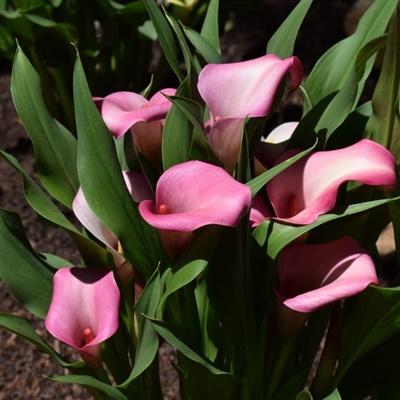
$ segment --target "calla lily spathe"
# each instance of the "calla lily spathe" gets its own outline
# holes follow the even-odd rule
[[[116,139],[120,138],[130,129],[136,149],[156,165],[161,164],[161,141],[163,126],[163,122],[172,104],[163,94],[171,96],[175,94],[176,90],[168,88],[158,92],[149,100],[138,94],[133,92],[116,92],[109,95],[104,98],[95,97],[94,99],[105,123],[110,131]]]
[[[283,171],[268,182],[266,186],[267,194],[275,213],[274,219],[285,222],[296,224],[309,224],[315,222],[321,214],[328,212],[335,206],[337,194],[340,185],[348,181],[358,181],[368,185],[383,187],[389,190],[396,186],[396,165],[394,157],[387,149],[373,141],[365,139],[349,147],[337,150],[316,152],[309,154]],[[276,163],[282,162],[299,152],[295,150],[288,150]],[[262,221],[258,216],[258,220],[252,222],[256,225]]]
[[[290,72],[292,77],[292,88],[296,88],[300,84],[303,74],[301,62],[295,56],[284,60],[273,54],[269,54],[253,60],[227,64],[207,64],[199,75],[198,88],[199,92],[210,110],[210,128],[208,136],[209,143],[224,163],[228,171],[233,170],[238,157],[240,146],[240,138],[244,122],[247,117],[263,117],[270,113],[278,89],[284,77]]]
[[[213,224],[227,226],[236,226],[241,218],[248,212],[251,202],[251,192],[249,187],[235,180],[223,168],[199,161],[190,161],[170,167],[160,178],[157,184],[155,201],[145,200],[139,204],[139,212],[147,223],[160,230],[160,236],[168,253],[168,248],[176,255],[177,251],[172,251],[171,246],[178,246],[182,252],[178,237],[167,241],[168,231],[189,233],[203,226]],[[188,235],[185,235],[187,241]]]
[[[101,365],[100,344],[112,336],[118,328],[120,293],[112,272],[104,268],[82,268],[64,267],[55,273],[53,281],[53,297],[45,321],[46,329],[55,337],[61,341],[77,349],[82,358],[90,367],[96,369]]]
[[[279,287],[274,289],[280,302],[290,309],[303,313],[308,313],[319,309],[329,304],[358,294],[371,284],[378,285],[378,279],[373,261],[361,246],[353,239],[349,237],[344,237],[332,242],[319,244],[307,244],[290,246],[283,250],[278,260]]]
[[[158,92],[149,100],[139,94],[132,92],[115,92],[103,98],[97,97],[93,97],[105,123],[112,134],[118,139],[124,135],[133,125],[139,122],[149,122],[161,120],[165,118],[172,104],[162,93],[170,96],[175,94],[176,90],[168,88]]]

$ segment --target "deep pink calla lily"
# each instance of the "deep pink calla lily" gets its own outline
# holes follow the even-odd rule
[[[162,93],[170,96],[175,94],[176,90],[167,88],[158,92],[149,100],[138,94],[133,92],[115,92],[103,98],[95,97],[94,100],[100,112],[105,123],[113,135],[118,139],[122,136],[135,124],[142,121],[145,122],[158,121],[165,118],[172,104]]]
[[[232,171],[236,163],[240,147],[240,136],[245,118],[266,116],[270,113],[276,93],[283,78],[290,72],[292,77],[292,87],[295,88],[300,84],[303,74],[301,62],[294,56],[284,60],[275,55],[269,54],[253,60],[227,64],[207,64],[199,75],[198,88],[200,94],[210,109],[210,121],[209,142],[218,155],[225,164],[228,171]]]
[[[309,224],[315,222],[319,215],[326,213],[335,206],[337,193],[341,184],[348,181],[358,181],[368,185],[380,186],[391,190],[396,184],[396,165],[394,157],[387,149],[373,141],[365,139],[353,145],[343,149],[311,153],[300,160],[273,178],[266,185],[268,197],[274,209],[277,220],[295,224]],[[289,158],[298,152],[290,150],[281,157],[277,163]]]
[[[160,178],[157,184],[155,201],[145,200],[139,204],[139,211],[144,219],[151,225],[162,231],[185,232],[191,232],[203,226],[213,224],[227,226],[236,226],[241,218],[249,210],[251,202],[251,193],[249,187],[237,181],[221,168],[201,161],[190,161],[170,167]],[[168,245],[166,238],[160,235],[165,247],[178,246],[178,239],[170,240]]]
[[[304,313],[308,313],[319,309],[329,304],[358,294],[371,284],[378,284],[378,279],[373,261],[360,245],[353,238],[345,237],[332,242],[320,244],[310,244],[290,246],[283,250],[278,261],[279,288],[274,288],[278,298],[287,308]]]
[[[65,267],[55,272],[53,283],[53,295],[51,303],[45,322],[46,329],[55,337],[61,341],[76,348],[84,361],[92,368],[98,368],[101,363],[100,359],[101,344],[115,333],[118,327],[118,320],[120,293],[112,272],[104,268],[79,268]]]
[[[121,138],[129,129],[132,135],[134,144],[138,151],[142,154],[156,166],[160,165],[161,161],[161,141],[164,119],[173,104],[162,94],[171,95],[175,95],[176,89],[164,89],[158,92],[149,100],[140,95],[133,92],[116,92],[103,98],[94,98],[95,102],[101,113],[103,119],[108,128],[113,135],[117,139]]]

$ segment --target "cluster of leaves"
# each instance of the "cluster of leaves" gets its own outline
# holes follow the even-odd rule
[[[78,138],[49,114],[42,92],[39,75],[19,48],[13,66],[12,91],[17,110],[34,146],[37,170],[46,193],[30,178],[15,158],[2,151],[0,155],[19,171],[27,201],[42,219],[67,232],[76,244],[86,267],[114,266],[108,251],[89,235],[76,229],[49,199],[48,195],[70,208],[80,185],[97,216],[119,239],[126,259],[141,270],[147,284],[133,312],[129,294],[123,294],[121,309],[123,323],[116,334],[104,344],[103,357],[118,386],[110,386],[83,363],[70,364],[36,334],[27,321],[16,316],[0,314],[0,324],[27,339],[71,371],[72,375],[52,379],[83,384],[98,398],[159,398],[159,388],[151,384],[157,371],[157,353],[160,336],[177,349],[183,398],[254,399],[312,399],[311,393],[303,389],[313,360],[329,320],[340,327],[340,347],[333,367],[319,373],[315,397],[329,399],[360,399],[369,394],[383,400],[400,391],[396,358],[400,328],[400,293],[398,287],[387,288],[371,287],[358,296],[340,303],[340,318],[328,308],[312,313],[307,325],[290,346],[290,354],[285,354],[286,344],[272,341],[275,336],[270,319],[273,294],[270,289],[276,279],[276,261],[280,253],[289,243],[307,233],[309,243],[332,240],[344,235],[352,236],[371,254],[375,254],[375,243],[382,229],[391,221],[399,235],[398,189],[382,200],[377,192],[349,184],[343,188],[336,208],[310,225],[295,226],[267,219],[251,232],[245,219],[235,228],[210,228],[199,230],[191,246],[175,264],[165,254],[156,231],[145,224],[123,181],[121,170],[127,166],[142,169],[151,183],[159,178],[145,161],[133,152],[129,138],[117,142],[111,136],[94,104],[79,55],[74,63],[73,100]],[[302,153],[252,179],[251,161],[261,135],[260,121],[251,121],[246,125],[235,175],[236,179],[247,184],[254,196],[269,180],[312,150],[340,149],[367,137],[389,149],[400,163],[398,140],[399,96],[399,14],[397,1],[375,1],[364,15],[355,33],[326,52],[302,85],[304,114],[288,145],[303,149]],[[141,3],[151,19],[165,55],[180,84],[164,126],[162,142],[162,161],[164,170],[195,158],[218,164],[204,137],[204,105],[194,86],[203,64],[221,62],[218,28],[218,1],[211,1],[200,33],[180,25],[173,15],[161,11],[153,0]],[[20,302],[35,315],[45,318],[51,300],[53,272],[69,263],[52,255],[35,253],[28,242],[18,214],[0,209],[0,275]],[[266,51],[285,58],[292,55],[299,28],[312,2],[301,0],[268,43]],[[377,51],[385,51],[380,77],[371,101],[359,104],[365,83],[373,67]],[[133,320],[137,322],[136,338],[132,344]],[[179,52],[185,60],[185,74],[180,67]]]

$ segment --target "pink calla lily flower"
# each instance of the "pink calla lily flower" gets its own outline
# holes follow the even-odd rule
[[[210,109],[210,129],[208,137],[210,144],[224,163],[228,171],[233,170],[238,157],[240,146],[240,138],[244,122],[247,117],[261,117],[270,114],[276,93],[283,78],[290,72],[292,77],[292,88],[296,88],[300,83],[303,75],[302,66],[298,58],[293,57],[283,60],[275,55],[269,54],[253,60],[227,64],[207,64],[199,75],[198,88],[200,94]]]
[[[275,292],[280,302],[290,309],[303,313],[308,313],[319,309],[329,304],[355,295],[361,292],[370,284],[377,285],[378,279],[373,261],[360,245],[353,238],[345,237],[332,242],[320,244],[307,244],[290,246],[283,250],[278,260],[279,288],[275,288]]]
[[[340,185],[348,181],[358,181],[368,185],[384,187],[389,190],[396,186],[396,165],[394,157],[387,149],[373,141],[365,139],[355,144],[343,149],[310,153],[269,181],[266,186],[268,196],[275,212],[275,220],[296,224],[309,224],[315,222],[319,215],[326,213],[335,206],[337,193]],[[297,151],[289,150],[279,159],[278,163],[295,155]]]
[[[171,96],[175,94],[177,90],[168,88],[158,92],[149,100],[140,95],[133,92],[116,92],[109,95],[104,98],[94,98],[96,104],[99,109],[103,119],[108,128],[115,138],[119,139],[130,129],[136,149],[141,153],[155,165],[160,165],[161,161],[161,139],[164,120],[172,104],[163,94]]]
[[[94,97],[94,101],[99,109],[103,119],[112,134],[118,139],[124,135],[133,125],[139,122],[150,122],[164,120],[172,104],[162,93],[171,96],[175,94],[176,90],[168,88],[158,92],[149,100],[139,94],[132,92],[115,92],[103,98],[98,97]]]
[[[176,255],[183,251],[182,241],[188,242],[191,232],[203,226],[213,224],[227,226],[236,226],[241,218],[248,212],[251,204],[251,192],[249,187],[237,181],[221,168],[201,161],[190,161],[170,167],[160,178],[157,184],[155,202],[148,200],[142,201],[139,206],[139,211],[146,222],[159,230],[161,239],[168,253]],[[185,239],[178,239],[177,232],[186,234],[180,236]],[[176,236],[170,241],[171,235]]]
[[[79,268],[65,267],[55,272],[53,283],[53,297],[45,321],[46,329],[55,337],[61,341],[77,349],[83,360],[92,368],[97,369],[101,363],[101,343],[112,336],[118,328],[120,293],[112,272],[104,268]]]

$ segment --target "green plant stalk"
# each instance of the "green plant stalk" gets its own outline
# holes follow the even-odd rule
[[[277,356],[273,358],[274,363],[272,363],[274,367],[272,373],[270,377],[268,386],[265,397],[264,396],[265,400],[271,400],[276,393],[281,383],[282,377],[285,371],[289,357],[295,341],[296,336],[291,336],[293,337],[280,339],[281,343],[278,343],[279,347],[279,351],[277,352]]]
[[[323,395],[327,395],[330,384],[338,358],[339,353],[340,329],[340,324],[341,314],[340,303],[337,303],[333,308],[325,343],[317,370],[310,391],[316,399],[322,398]]]

